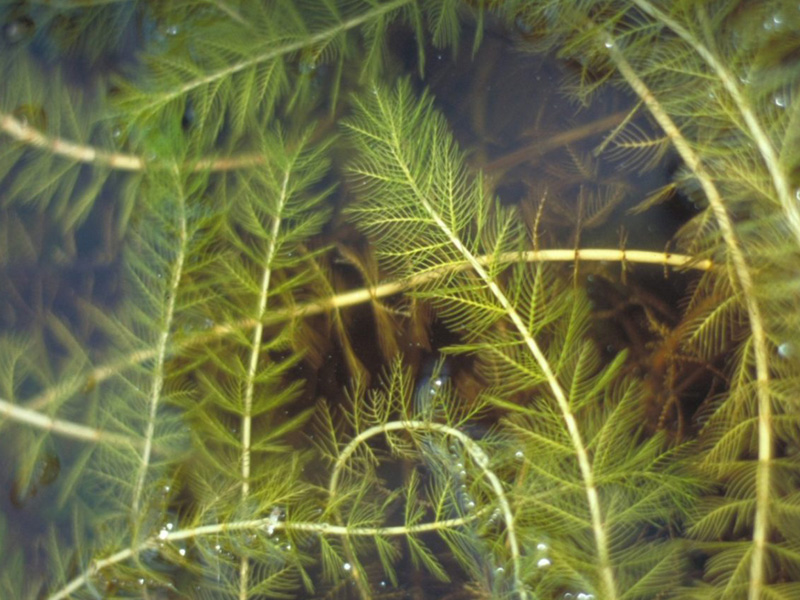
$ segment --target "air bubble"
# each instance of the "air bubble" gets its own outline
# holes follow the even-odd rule
[[[301,60],[298,65],[298,69],[299,73],[304,74],[308,74],[313,72],[317,69],[317,65],[315,61],[311,60]]]
[[[352,570],[352,566],[349,562],[345,562],[343,566],[344,570],[349,572],[350,571]]]
[[[551,566],[551,561],[547,558],[540,558],[537,563],[537,567],[542,568],[546,568]]]
[[[545,551],[549,548],[548,547],[546,543],[541,542],[537,544],[537,550],[541,551]]]
[[[778,355],[785,359],[789,359],[795,357],[795,349],[794,345],[790,342],[784,342],[779,345],[777,349]]]
[[[524,458],[524,453],[520,450],[519,450],[515,452],[515,457],[520,460]]]
[[[614,47],[614,43],[610,41],[606,41],[604,44],[604,46],[608,49],[610,49]]]
[[[774,104],[780,108],[786,108],[788,101],[787,99],[784,95],[778,94],[773,97],[773,100]]]
[[[36,28],[33,20],[27,16],[22,16],[6,24],[3,28],[3,35],[7,43],[12,44],[16,44],[26,40],[33,36]]]
[[[281,515],[281,509],[278,507],[273,507],[268,518],[268,523],[267,532],[269,536],[272,536],[279,522]]]

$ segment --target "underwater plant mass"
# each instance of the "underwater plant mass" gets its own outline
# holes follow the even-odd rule
[[[800,81],[800,10],[796,2],[612,0],[67,0],[48,2],[0,2],[0,461],[0,599],[488,598],[533,600],[738,599],[800,599]]]

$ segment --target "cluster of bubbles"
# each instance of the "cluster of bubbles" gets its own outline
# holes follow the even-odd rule
[[[538,568],[543,569],[550,567],[552,563],[549,557],[549,548],[548,544],[544,541],[537,542],[535,558],[537,562],[536,563]]]

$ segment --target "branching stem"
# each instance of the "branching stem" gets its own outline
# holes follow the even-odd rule
[[[737,79],[716,55],[694,35],[674,19],[656,7],[648,0],[634,0],[635,4],[658,21],[664,24],[688,44],[711,68],[730,95],[739,111],[772,179],[787,221],[798,243],[800,243],[800,208],[791,192],[788,176],[784,171],[777,153],[767,134],[741,89]]]
[[[64,600],[85,585],[102,570],[132,558],[147,549],[158,548],[161,544],[237,531],[276,530],[297,531],[324,535],[373,537],[378,536],[406,536],[465,526],[487,513],[485,509],[467,516],[408,526],[374,527],[351,527],[334,525],[327,523],[301,522],[291,523],[275,522],[273,516],[257,519],[210,524],[167,532],[151,537],[137,546],[123,549],[106,558],[93,561],[90,567],[48,598],[48,600]]]
[[[360,433],[343,448],[335,463],[329,484],[329,495],[331,499],[335,498],[340,476],[349,459],[359,446],[372,437],[394,431],[425,431],[438,433],[455,438],[461,443],[467,453],[489,482],[496,497],[505,522],[509,549],[514,572],[514,584],[520,598],[524,600],[529,597],[521,581],[520,554],[512,510],[500,480],[489,467],[490,458],[478,444],[462,431],[444,424],[424,421],[391,421],[387,423],[373,426]],[[407,526],[406,531],[412,531]]]
[[[167,292],[167,300],[164,310],[163,320],[160,324],[161,329],[156,349],[156,359],[152,376],[147,424],[144,434],[144,445],[133,494],[131,508],[132,514],[138,514],[140,502],[151,458],[156,423],[164,382],[169,338],[172,333],[172,324],[186,255],[187,235],[187,226],[185,208],[185,200],[182,190],[178,189],[176,193],[179,205],[178,216],[178,246],[176,255],[173,260],[172,275]],[[181,177],[176,168],[175,177]]]
[[[753,536],[753,550],[750,555],[749,600],[761,599],[764,586],[764,567],[769,529],[768,513],[773,437],[771,426],[772,414],[766,331],[761,310],[757,302],[753,278],[734,228],[733,222],[712,177],[705,168],[696,152],[647,86],[639,77],[609,36],[603,41],[610,50],[611,57],[622,75],[634,91],[643,100],[653,116],[670,139],[683,160],[697,178],[705,194],[723,237],[741,289],[748,315],[752,334],[756,371],[756,391],[758,402],[758,460],[756,474],[756,497]]]
[[[396,128],[392,128],[391,150],[394,155],[394,161],[400,169],[407,184],[414,194],[416,200],[436,226],[445,236],[450,244],[465,260],[472,271],[482,280],[510,320],[541,370],[562,415],[579,468],[590,514],[604,592],[603,597],[612,600],[617,597],[616,584],[610,558],[608,537],[600,504],[600,500],[594,479],[594,474],[589,454],[566,394],[547,359],[514,305],[497,283],[489,274],[481,260],[470,251],[456,232],[446,223],[425,192],[419,187],[418,183],[402,153],[404,145],[398,137]],[[384,114],[390,113],[382,106]],[[515,567],[515,577],[520,575]],[[382,103],[379,94],[377,102]]]
[[[517,261],[538,262],[602,261],[611,262],[653,264],[705,271],[713,270],[714,265],[710,259],[699,259],[686,255],[638,250],[600,249],[555,249],[505,253],[493,258],[487,255],[475,259],[484,266],[493,260],[504,263]],[[316,300],[287,309],[273,309],[264,316],[263,324],[268,325],[318,315],[334,309],[357,305],[373,301],[377,298],[389,297],[420,286],[455,271],[468,269],[470,265],[466,260],[458,265],[429,270],[409,278],[341,293],[321,300]],[[110,363],[96,368],[87,374],[76,375],[57,386],[49,388],[27,402],[25,408],[31,410],[41,409],[86,387],[97,385],[132,365],[139,364],[153,358],[156,352],[154,348],[143,348]],[[217,325],[206,331],[193,333],[176,343],[180,349],[198,345],[254,327],[258,324],[254,319],[244,319],[232,323]]]

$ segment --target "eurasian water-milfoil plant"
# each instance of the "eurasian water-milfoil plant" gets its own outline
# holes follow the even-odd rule
[[[798,103],[800,10],[791,2],[344,0],[121,2],[3,3],[0,170],[2,299],[0,303],[0,442],[8,491],[2,498],[0,584],[2,598],[432,597],[527,598],[800,598],[800,384],[800,107]],[[427,84],[431,57],[478,55],[498,31],[521,52],[550,54],[572,65],[558,91],[567,107],[591,107],[610,89],[620,89],[625,110],[497,158],[481,147],[464,154]],[[665,308],[623,277],[605,289],[629,293],[640,322],[623,322],[637,356],[600,347],[607,310],[582,273],[597,281],[613,267],[624,276],[663,271],[685,287],[680,305]],[[644,213],[676,198],[694,203],[666,251],[617,245],[593,246],[586,232],[626,204]],[[551,183],[546,172],[524,175],[527,193],[512,201],[504,194],[513,168],[556,147],[564,147],[579,188]],[[646,171],[666,158],[676,165],[670,180],[643,199],[598,168]],[[606,130],[591,156],[575,149],[575,139]],[[473,126],[491,139],[483,112],[475,108]],[[420,375],[420,360],[438,365]]]

